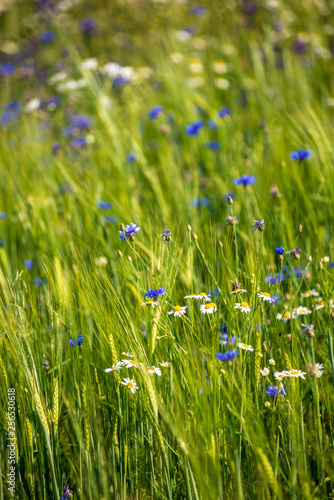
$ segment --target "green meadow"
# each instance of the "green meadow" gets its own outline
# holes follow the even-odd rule
[[[6,1],[0,7],[0,435],[0,499],[77,500],[324,500],[334,498],[334,366],[333,343],[334,299],[334,150],[334,3],[323,1],[227,1],[73,0]]]

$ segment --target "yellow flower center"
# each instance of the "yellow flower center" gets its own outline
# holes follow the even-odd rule
[[[291,370],[290,374],[291,373],[292,375],[296,375],[300,372],[296,370]]]
[[[242,347],[246,349],[249,347],[251,347],[247,344],[242,344]]]
[[[153,301],[147,301],[146,304],[149,305],[153,304],[155,302]]]
[[[266,297],[269,297],[270,299],[271,295],[269,293],[265,292],[263,292],[262,295]]]
[[[279,373],[278,378],[284,378],[284,374],[280,374]]]
[[[283,317],[286,319],[290,318],[290,312],[286,312]]]
[[[306,296],[310,296],[311,294],[311,292],[310,291],[306,291],[304,295]]]
[[[182,307],[178,305],[174,307],[173,310],[175,312],[181,311]]]
[[[189,297],[196,297],[196,294],[190,294]]]
[[[217,307],[215,303],[210,303],[212,302],[208,303],[205,305],[205,309],[217,308],[215,307]]]
[[[321,305],[325,305],[325,301],[322,301],[318,304]]]
[[[237,292],[241,291],[241,289],[239,288],[234,291]]]
[[[127,387],[132,388],[133,386],[133,384],[130,380],[127,384]]]
[[[203,296],[207,296],[208,295],[204,292],[202,292],[198,295],[205,297]]]
[[[136,363],[136,361],[132,360],[129,361],[130,364],[135,365]]]
[[[242,302],[240,305],[241,307],[246,308],[248,307],[248,303],[246,302]]]

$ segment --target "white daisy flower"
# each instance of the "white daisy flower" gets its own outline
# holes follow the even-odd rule
[[[134,357],[134,354],[132,353],[122,352],[121,354],[123,355],[121,356]]]
[[[315,308],[317,310],[321,309],[325,307],[326,303],[325,301],[320,301],[322,302],[318,302],[320,303],[316,305]]]
[[[186,312],[187,306],[184,306],[182,307],[178,305],[174,307],[173,310],[168,312],[169,315],[174,314],[172,315],[177,316],[179,317],[185,314]]]
[[[287,323],[288,322],[292,319],[294,319],[294,314],[291,314],[291,312],[287,311],[283,314],[280,313],[276,315],[277,319],[281,320]]]
[[[304,374],[305,376],[306,372],[302,372],[301,370],[296,369],[292,369],[284,373],[288,376],[296,378],[302,377],[301,378],[305,379]]]
[[[87,70],[93,70],[97,68],[98,66],[98,62],[96,58],[89,58],[84,60],[83,60],[80,65],[80,69],[84,71]]]
[[[269,365],[274,366],[276,365],[274,364],[276,364],[274,359],[269,359]]]
[[[264,377],[268,376],[270,372],[269,368],[265,367],[261,370],[261,369],[259,370],[262,376],[264,376]]]
[[[105,369],[105,372],[108,373],[108,372],[120,370],[122,367],[122,362],[118,361],[120,362],[118,362],[110,368]]]
[[[183,298],[187,298],[199,300],[199,299],[204,300],[204,302],[210,301],[211,300],[211,296],[206,294],[205,292],[202,292],[198,294],[191,294]]]
[[[323,364],[316,363],[313,367],[313,369],[312,373],[316,378],[320,378],[323,374]]]
[[[307,308],[308,307],[299,306],[296,310],[297,317],[301,315],[306,315],[311,314],[312,311]]]
[[[200,307],[200,311],[204,314],[211,314],[217,311],[217,307],[215,303],[210,302],[206,304],[202,304]]]
[[[124,378],[122,382],[121,380],[121,384],[125,385],[126,386],[130,389],[133,394],[138,390],[138,387],[134,379],[126,378]]]
[[[276,372],[278,371],[274,372],[274,377],[276,380],[280,380],[287,376],[288,376],[286,372]]]
[[[149,366],[151,367],[148,367],[148,371],[151,376],[153,376],[153,374],[155,374],[159,376],[161,376],[161,369],[157,367],[153,366]]]
[[[159,365],[162,367],[170,367],[170,363],[168,362],[164,362],[164,360],[161,364],[159,361]]]
[[[145,306],[149,306],[153,308],[154,308],[154,307],[159,305],[159,302],[157,301],[145,301],[147,302],[143,302],[141,305]]]
[[[122,363],[124,367],[128,369],[133,367],[137,368],[139,367],[136,361],[135,360],[131,360],[125,359],[126,360],[122,360]]]
[[[239,303],[236,303],[235,305],[235,309],[240,309],[242,312],[247,313],[251,311],[251,309],[247,302],[243,302]]]
[[[275,302],[275,298],[274,300],[269,293],[265,292],[260,292],[262,293],[258,293],[258,297],[262,298],[265,302],[273,303]]]
[[[243,343],[239,342],[237,345],[239,348],[247,351],[254,351],[254,348],[252,346],[245,343]]]
[[[320,260],[325,263],[328,263],[329,261],[329,257],[327,256],[324,257]]]
[[[318,297],[319,295],[319,294],[314,288],[313,290],[309,290],[303,293],[301,293],[301,297],[306,298],[310,297],[311,296]]]
[[[242,293],[246,293],[247,291],[247,290],[239,288],[234,290],[230,293],[233,294]]]

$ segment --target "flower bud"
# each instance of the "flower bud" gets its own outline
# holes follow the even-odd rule
[[[198,238],[198,237],[196,233],[192,233],[193,238],[196,242]]]
[[[268,408],[272,405],[271,404],[269,401],[266,401],[264,404],[265,407]]]
[[[122,222],[120,225],[120,229],[123,233],[125,229],[125,227],[123,223]]]
[[[297,229],[297,232],[300,233],[302,232],[303,228],[301,224],[300,224]]]
[[[320,261],[318,264],[318,270],[323,270],[324,267],[322,262]]]
[[[187,225],[187,230],[190,232],[192,229],[190,224]]]
[[[117,254],[119,258],[122,258],[123,256],[122,252],[119,250],[117,250]]]
[[[127,258],[129,262],[132,262],[132,260],[131,256],[128,256]]]
[[[308,258],[308,262],[312,262],[312,259],[313,261],[311,254]]]
[[[223,248],[223,243],[220,241],[218,241],[218,244],[220,248]]]
[[[229,205],[233,205],[233,199],[230,195],[227,200],[227,201]]]

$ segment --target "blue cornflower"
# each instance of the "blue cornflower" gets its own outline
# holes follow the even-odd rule
[[[312,152],[309,149],[304,151],[301,149],[299,149],[299,150],[291,152],[290,155],[291,160],[299,160],[300,162],[311,157],[312,156]]]
[[[165,292],[165,288],[163,287],[156,289],[149,288],[151,289],[149,291],[145,291],[145,297],[149,298],[156,299],[160,296],[163,296]]]
[[[73,491],[69,489],[69,484],[68,484],[64,487],[64,491],[63,494],[61,498],[61,500],[65,500],[69,498],[72,498],[72,495]]]
[[[117,220],[117,217],[113,216],[106,216],[106,214],[103,218],[104,221],[108,223],[114,224]]]
[[[271,296],[274,301],[275,305],[278,305],[281,301],[281,296],[277,294],[272,294]]]
[[[81,22],[80,27],[83,34],[87,36],[92,36],[97,34],[98,32],[98,26],[97,22],[93,19],[86,19]]]
[[[275,253],[279,255],[283,255],[284,253],[284,247],[276,247],[275,249]]]
[[[217,151],[221,148],[221,144],[217,141],[210,141],[206,143],[206,147],[211,150],[216,151]]]
[[[0,118],[1,125],[6,125],[12,121],[13,121],[19,117],[20,113],[20,108],[21,106],[19,102],[15,101],[12,102],[6,105],[3,113]]]
[[[290,258],[294,257],[297,260],[301,259],[300,258],[301,249],[295,248],[297,249],[293,249],[290,251],[286,253],[290,253]]]
[[[239,338],[235,336],[230,336],[226,333],[224,333],[223,332],[222,337],[219,342],[219,343],[224,346],[228,344],[235,344],[236,342]]]
[[[61,101],[59,96],[54,96],[49,99],[48,99],[46,103],[46,107],[51,110],[52,110],[56,109],[60,104],[60,100]]]
[[[203,128],[204,124],[203,121],[199,120],[194,122],[193,123],[186,126],[185,129],[186,134],[193,137],[198,135],[199,131]]]
[[[229,198],[233,198],[231,199],[234,200],[234,194],[230,192],[225,195],[224,196],[224,200],[227,201],[228,201]]]
[[[54,155],[58,154],[61,150],[61,145],[58,143],[54,143],[52,147],[52,151]]]
[[[15,72],[15,68],[16,69],[14,64],[7,62],[9,63],[3,63],[0,68],[0,74],[4,75],[5,76],[10,76]]]
[[[283,397],[285,395],[287,391],[286,387],[284,387],[281,389],[280,390],[278,386],[273,386],[269,385],[266,389],[266,394],[269,396],[274,397],[276,398],[280,393]]]
[[[234,184],[239,185],[243,185],[245,186],[254,184],[256,182],[256,178],[252,175],[243,175],[239,178],[235,178],[233,181]]]
[[[202,206],[208,206],[210,202],[211,201],[207,198],[205,197],[201,199],[195,199],[191,200],[191,206],[198,208],[200,208]]]
[[[301,279],[306,272],[304,269],[298,268],[294,266],[293,268],[295,275],[297,279]]]
[[[220,118],[224,118],[224,117],[232,115],[231,114],[231,112],[229,108],[224,108],[219,111],[218,110],[218,115]]]
[[[38,286],[42,286],[42,280],[39,278],[35,278],[34,280],[34,284]]]
[[[131,82],[131,79],[120,76],[116,76],[113,80],[113,85],[117,87],[120,87],[127,84]]]
[[[283,273],[275,273],[274,275],[270,275],[264,278],[264,282],[265,281],[271,285],[284,281],[285,277],[285,274]]]
[[[151,109],[148,114],[150,119],[156,119],[163,111],[163,109],[161,105],[157,105]]]
[[[220,333],[224,333],[223,334],[227,332],[228,326],[225,322],[225,325],[224,323],[220,323]]]
[[[204,15],[207,11],[207,9],[203,7],[199,6],[196,6],[191,8],[191,13],[195,15]]]
[[[72,128],[79,129],[80,131],[88,129],[91,127],[92,123],[91,119],[87,116],[85,115],[73,115],[69,118],[69,122]]]
[[[82,345],[84,341],[83,336],[84,335],[80,334],[79,333],[77,341],[77,345],[80,346]]]
[[[255,224],[252,226],[252,230],[256,230],[257,229],[262,232],[265,228],[265,222],[263,218],[260,218],[258,221],[254,220]]]
[[[40,42],[49,43],[55,40],[56,36],[55,33],[46,31],[40,34],[38,38]]]
[[[216,290],[210,289],[207,291],[207,295],[219,297],[221,294],[221,293],[217,286],[215,289]]]
[[[207,123],[208,127],[212,130],[218,129],[217,128],[217,124],[215,120],[211,119],[209,119]]]
[[[25,262],[24,260],[24,265],[26,268],[27,269],[30,271],[33,269],[33,261],[31,260],[26,260]]]
[[[87,144],[86,139],[82,137],[75,137],[71,142],[71,144],[72,148],[76,149],[80,149],[86,146]]]
[[[124,241],[127,239],[129,239],[131,241],[133,241],[136,233],[139,231],[140,231],[141,228],[135,224],[131,222],[129,226],[128,224],[124,229],[124,231],[119,231],[119,236],[122,241]]]
[[[0,220],[4,220],[7,219],[8,216],[7,213],[3,212],[4,213],[0,213]]]
[[[73,339],[70,339],[69,343],[71,346],[75,346],[76,345],[76,341],[74,337]]]
[[[163,236],[163,241],[172,241],[171,235],[171,231],[168,229],[166,230],[164,230],[163,233],[160,234],[160,236]]]
[[[136,155],[133,153],[129,153],[126,158],[126,161],[129,163],[134,163],[136,160]]]
[[[232,361],[238,356],[239,352],[239,351],[235,349],[236,350],[226,351],[225,353],[217,352],[216,355],[219,360],[224,362],[231,361]]]
[[[98,207],[104,210],[106,210],[111,209],[113,205],[109,202],[103,201],[98,201],[97,204]]]

